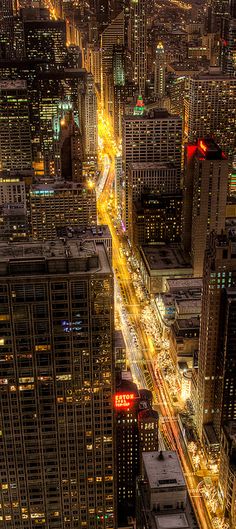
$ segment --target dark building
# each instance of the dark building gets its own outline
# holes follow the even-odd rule
[[[236,289],[233,287],[224,289],[221,297],[220,320],[221,323],[219,327],[219,339],[216,376],[218,381],[217,391],[215,397],[215,409],[220,411],[216,416],[215,425],[216,430],[220,432],[222,424],[228,421],[236,420],[236,342]]]
[[[0,5],[0,58],[7,59],[12,57],[13,51],[14,25],[14,21],[13,2],[12,0],[1,0]]]
[[[140,472],[141,464],[141,456],[143,451],[149,451],[154,449],[158,449],[158,414],[152,408],[152,395],[150,391],[142,390],[139,391],[136,385],[130,380],[122,378],[117,382],[116,391],[114,399],[116,426],[117,476],[117,495],[118,517],[118,524],[122,524],[127,523],[127,517],[135,515],[136,480]]]
[[[212,451],[219,448],[220,434],[223,420],[233,420],[236,416],[236,393],[235,370],[236,361],[235,352],[235,330],[236,304],[235,300],[236,266],[235,235],[226,236],[226,234],[216,235],[212,233],[208,242],[205,258],[203,281],[203,286],[201,320],[199,344],[197,393],[196,406],[197,423],[199,434],[207,450]]]
[[[26,55],[28,59],[38,60],[42,60],[48,65],[61,66],[65,65],[67,56],[66,45],[66,25],[65,21],[59,20],[25,20],[24,25],[25,43]]]
[[[180,242],[181,236],[182,202],[182,194],[152,194],[147,192],[142,194],[140,200],[133,203],[132,227],[130,228],[131,240],[138,246],[160,242]]]
[[[236,483],[236,420],[232,421],[229,421],[224,424],[222,429],[220,458],[219,481],[219,491],[224,514],[229,521],[232,528],[236,526],[236,510],[235,505]]]
[[[84,158],[83,147],[81,132],[78,126],[75,122],[74,117],[72,113],[69,113],[61,122],[60,141],[59,139],[60,147],[60,172],[62,180],[67,180],[77,182],[82,182],[82,163]]]
[[[231,7],[229,15],[222,18],[221,27],[221,67],[223,72],[227,75],[236,77],[236,24],[236,4],[231,3]]]

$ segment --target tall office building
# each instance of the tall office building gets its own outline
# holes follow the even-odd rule
[[[0,495],[1,511],[1,528],[8,529],[15,527],[29,529],[36,523],[39,528],[75,529],[79,527],[112,529],[116,526],[114,506],[114,444],[112,396],[114,389],[114,361],[113,338],[114,323],[113,306],[113,275],[104,243],[67,238],[41,243],[0,243],[0,290],[1,310],[0,327],[1,331],[0,348],[0,416],[1,426],[0,447],[1,459],[0,463],[1,483]]]
[[[117,382],[114,400],[116,432],[116,445],[117,493],[117,501],[118,525],[124,525],[127,521],[127,516],[135,516],[136,480],[140,473],[141,467],[142,453],[158,449],[158,413],[152,409],[152,393],[147,390],[138,390],[137,385],[130,380],[122,377],[127,373],[122,371],[120,379]]]
[[[60,126],[61,126],[59,142],[60,156],[60,171],[61,179],[76,182],[82,182],[82,166],[84,158],[83,145],[83,141],[80,129],[75,121],[74,115],[70,111],[61,121]]]
[[[199,434],[207,449],[211,450],[219,446],[220,430],[223,420],[235,418],[235,362],[234,335],[233,331],[235,320],[235,298],[236,268],[235,236],[217,235],[212,233],[209,239],[209,243],[206,253],[203,280],[202,308],[199,347],[197,394],[197,404],[196,408],[197,424]],[[224,287],[227,291],[222,295]],[[223,313],[225,314],[223,323]]]
[[[143,96],[145,93],[145,88],[147,76],[147,12],[148,6],[146,0],[130,0],[130,15],[129,38],[129,47],[131,52],[132,68],[133,72],[132,79],[134,84],[138,86],[140,92]]]
[[[84,143],[84,151],[86,159],[89,163],[96,165],[97,163],[98,138],[97,119],[97,98],[95,90],[94,79],[92,75],[88,73],[86,77],[85,92],[82,97],[81,127],[82,132],[82,136]]]
[[[124,13],[123,11],[116,16],[116,17],[107,27],[103,32],[101,36],[101,76],[102,104],[105,105],[106,109],[109,114],[113,115],[113,102],[111,96],[109,100],[109,86],[112,82],[113,85],[113,49],[117,44],[124,45]]]
[[[14,27],[14,21],[13,0],[1,0],[0,7],[0,58],[7,59],[12,57],[13,51]]]
[[[226,75],[236,77],[236,3],[231,5],[231,7],[229,15],[222,18],[221,31],[221,66],[222,70]]]
[[[171,451],[151,451],[153,452],[143,454],[143,468],[142,475],[137,482],[137,510],[136,519],[137,529],[150,529],[154,528],[158,529],[176,527],[180,525],[184,526],[189,529],[198,529],[199,526],[195,517],[188,494],[187,486],[178,456],[177,452]]]
[[[162,98],[165,94],[165,52],[163,44],[159,42],[156,48],[155,58],[154,75],[154,93],[155,97],[160,98]]]
[[[24,25],[25,43],[26,55],[28,59],[39,59],[47,64],[50,64],[56,67],[63,66],[66,61],[66,25],[65,21],[59,20],[52,20],[25,20]],[[34,10],[32,10],[33,14]]]
[[[203,268],[207,237],[212,230],[219,234],[224,229],[225,225],[226,206],[228,186],[228,160],[218,145],[212,139],[200,139],[197,145],[189,145],[187,149],[186,166],[184,180],[184,199],[183,238],[186,251],[191,252],[193,268],[195,277],[201,277],[203,273]]]
[[[30,216],[32,236],[34,240],[56,239],[57,235],[57,228],[69,226],[79,226],[83,229],[96,224],[97,220],[96,203],[96,195],[94,187],[91,189],[78,183],[59,181],[53,184],[41,184],[31,186],[30,195]]]
[[[228,77],[218,73],[210,73],[207,75],[200,75],[194,78],[190,78],[188,96],[185,101],[185,130],[187,142],[192,143],[200,137],[213,136],[218,144],[231,155],[235,149],[235,120],[236,92],[236,79]]]
[[[123,164],[125,180],[125,200],[123,217],[127,228],[130,221],[128,202],[130,184],[128,175],[130,167],[132,163],[138,164],[137,169],[142,169],[141,164],[150,163],[148,170],[150,169],[149,175],[150,177],[153,169],[152,163],[161,165],[172,164],[172,172],[175,182],[175,189],[179,189],[180,185],[181,165],[182,121],[180,117],[174,115],[170,115],[167,111],[153,111],[148,113],[144,111],[141,115],[127,116],[123,117],[123,127],[122,148]],[[161,178],[162,171],[159,182],[163,192],[172,192],[174,189],[165,189],[165,183]],[[142,174],[143,187],[145,187],[145,170]],[[170,171],[168,175],[170,178]],[[168,184],[170,184],[169,177]]]
[[[19,80],[11,81],[0,81],[0,113],[1,117],[0,138],[0,170],[3,171],[31,169],[32,163],[31,145],[28,98],[26,81]]]
[[[142,193],[140,199],[133,202],[132,223],[129,224],[130,241],[138,247],[144,245],[162,242],[180,242],[181,238],[182,216],[182,194],[176,192],[173,194],[158,194],[155,192],[152,193],[147,191],[147,192]]]
[[[229,1],[231,0],[211,0],[210,5],[210,25],[209,30],[212,32],[220,32],[222,17],[227,16],[229,12]]]

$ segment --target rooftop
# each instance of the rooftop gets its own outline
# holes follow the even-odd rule
[[[150,489],[171,488],[182,487],[186,487],[185,481],[178,457],[177,452],[171,451],[167,451],[161,452],[146,452],[142,454],[143,459],[144,471],[148,481]]]
[[[186,516],[184,512],[182,512],[178,514],[172,513],[159,515],[155,517],[156,524],[158,529],[176,529],[189,528],[189,524]]]
[[[127,115],[122,118],[126,121],[137,121],[157,120],[174,120],[182,122],[180,116],[171,114],[165,109],[152,109],[152,110],[144,112],[144,114],[138,115]]]
[[[191,267],[189,258],[182,249],[181,245],[176,243],[176,244],[157,246],[148,246],[146,245],[142,246],[142,253],[144,256],[150,270],[156,270],[187,269],[189,270],[189,275],[191,272]]]
[[[40,275],[45,274],[92,273],[107,273],[111,272],[109,261],[103,242],[87,241],[80,238],[74,239],[68,239],[64,238],[51,241],[39,242],[12,243],[0,242],[0,276],[17,275]]]

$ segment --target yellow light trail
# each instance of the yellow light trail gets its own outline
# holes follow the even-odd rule
[[[115,228],[107,208],[108,199],[113,176],[114,159],[112,157],[117,148],[111,149],[107,138],[111,139],[112,131],[108,124],[106,128],[106,121],[103,115],[99,120],[99,128],[100,144],[102,147],[101,159],[108,155],[112,161],[111,177],[106,183],[98,201],[98,213],[100,224],[107,224],[111,232],[113,244],[113,266],[115,273],[116,279],[119,285],[123,298],[123,305],[127,312],[129,322],[134,326],[139,343],[141,353],[136,351],[132,346],[128,352],[130,365],[134,364],[143,371],[143,376],[138,381],[141,385],[145,374],[144,370],[147,366],[152,380],[154,392],[154,401],[158,402],[158,409],[165,421],[163,427],[170,449],[177,450],[181,461],[192,503],[201,529],[213,529],[212,521],[206,505],[197,488],[201,478],[193,470],[192,464],[186,449],[182,446],[180,428],[177,419],[176,411],[172,404],[170,397],[168,388],[160,370],[154,371],[153,364],[154,366],[155,348],[151,338],[142,326],[141,317],[142,306],[137,297],[135,289],[132,281],[132,277],[128,269],[128,264],[126,256],[120,253],[121,246],[124,248],[126,244],[120,232]]]

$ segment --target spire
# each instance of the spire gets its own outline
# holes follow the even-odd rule
[[[143,100],[142,95],[139,95],[135,106],[134,109],[134,115],[138,115],[142,116],[143,115],[145,110],[145,106]]]

